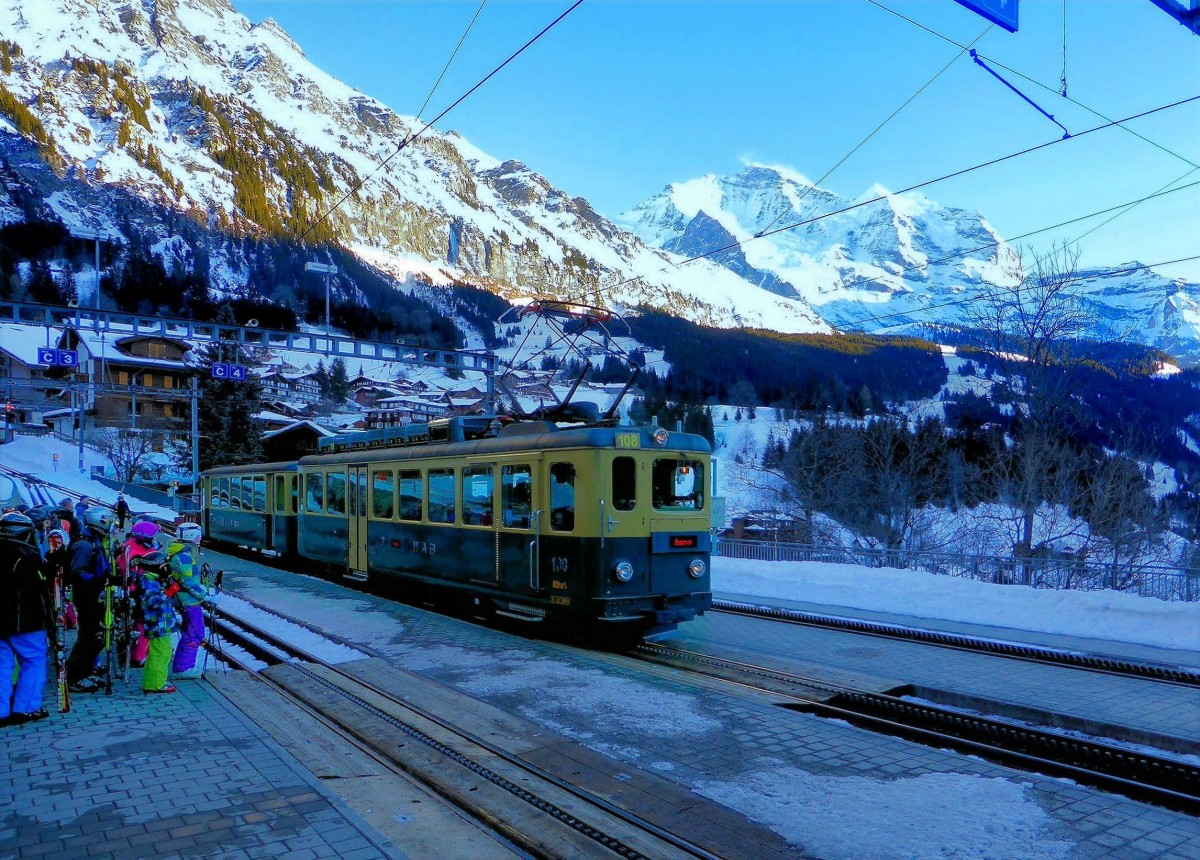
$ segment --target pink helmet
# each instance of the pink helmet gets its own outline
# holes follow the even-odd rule
[[[132,526],[130,534],[132,538],[144,542],[152,541],[156,537],[159,532],[159,527],[155,523],[148,521],[139,521]]]

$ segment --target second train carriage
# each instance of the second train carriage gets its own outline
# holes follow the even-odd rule
[[[501,612],[525,618],[582,617],[648,629],[668,629],[705,611],[711,605],[710,558],[711,457],[703,437],[653,428],[591,426],[561,428],[547,421],[514,422],[483,438],[467,439],[469,428],[490,425],[486,420],[454,419],[441,425],[444,442],[411,435],[402,448],[383,438],[371,449],[368,433],[342,437],[355,448],[301,458],[300,463],[215,469],[205,474],[211,536],[226,540],[249,532],[233,524],[252,521],[265,541],[250,544],[294,553],[361,578],[385,576],[456,589]],[[249,477],[252,512],[223,506],[223,480],[236,478],[242,492]],[[283,548],[277,542],[290,522],[295,526],[295,542]],[[260,512],[256,492],[260,479],[264,493]]]

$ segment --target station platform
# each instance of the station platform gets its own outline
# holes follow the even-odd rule
[[[283,857],[305,860],[334,857],[349,860],[406,856],[330,791],[316,777],[206,681],[179,681],[177,694],[143,695],[138,671],[128,687],[118,679],[111,693],[74,694],[70,713],[57,714],[52,683],[46,687],[48,720],[0,728],[0,858],[54,860],[69,858],[228,858]]]

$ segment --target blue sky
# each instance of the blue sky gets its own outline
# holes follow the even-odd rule
[[[816,180],[960,51],[864,0],[695,0],[589,0],[438,125],[456,130],[495,157],[519,159],[569,193],[586,197],[603,214],[615,217],[673,181],[737,171],[745,160],[787,165]],[[274,17],[320,67],[405,114],[415,114],[477,8],[479,0],[233,0],[235,7],[254,22]],[[1061,136],[1060,130],[964,56],[960,58],[884,129],[821,184],[840,194],[855,197],[875,183],[896,189]],[[979,210],[1007,237],[1150,194],[1194,168],[1116,127],[925,190],[940,203]],[[1068,95],[1113,119],[1200,94],[1200,41],[1147,0],[1069,0],[1066,5]],[[1143,204],[1082,240],[1083,262],[1098,265],[1160,261],[1200,253],[1200,187]],[[424,115],[432,117],[571,4],[568,0],[489,0]],[[1022,0],[1020,33],[991,28],[976,45],[981,53],[1051,86],[1057,86],[1063,66],[1063,0]],[[988,24],[951,0],[880,0],[884,4],[965,45],[987,30]],[[1140,134],[1200,165],[1200,101],[1130,124]],[[1000,71],[1075,133],[1104,121],[1059,96]],[[1039,245],[1076,236],[1100,220],[1028,240]],[[1162,269],[1163,274],[1200,280],[1200,262]]]

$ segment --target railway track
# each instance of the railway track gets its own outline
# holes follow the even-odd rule
[[[1099,654],[1070,651],[931,630],[888,624],[881,622],[820,614],[784,608],[714,599],[712,611],[739,616],[767,619],[805,626],[844,631],[865,635],[925,643],[937,646],[1022,660],[1195,687],[1200,687],[1200,670],[1174,665],[1132,660]]]
[[[829,718],[839,719],[867,729],[939,748],[948,748],[1016,768],[1064,778],[1127,797],[1200,816],[1200,766],[1146,751],[942,707],[892,694],[860,690],[814,678],[647,642],[634,650],[635,657],[651,663],[736,684],[792,700],[784,707]]]
[[[379,687],[247,621],[219,615],[215,627],[226,641],[254,656],[244,663],[228,651],[230,662],[252,671],[262,668],[255,661],[287,669],[259,671],[257,675],[343,734],[423,783],[534,857],[609,856],[632,858],[703,858],[713,860],[720,856],[512,754],[505,749]],[[447,769],[462,773],[491,791],[460,790]],[[436,763],[431,767],[414,766],[408,747],[415,744]],[[565,830],[574,841],[574,849],[560,850],[565,841],[546,835]],[[505,811],[505,804],[523,809],[519,815]],[[581,856],[580,846],[591,846]]]

